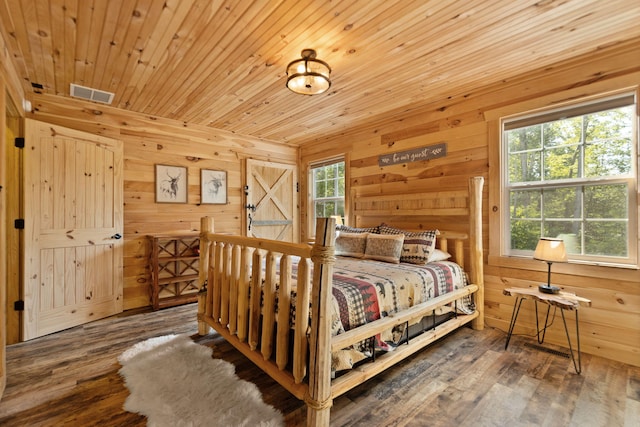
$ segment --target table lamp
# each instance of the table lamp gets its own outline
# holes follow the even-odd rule
[[[543,284],[539,286],[539,291],[544,293],[555,294],[559,292],[560,288],[550,285],[551,264],[554,262],[567,262],[567,256],[563,240],[554,238],[542,237],[537,244],[533,258],[539,260],[547,262],[548,266],[548,271],[547,284]]]

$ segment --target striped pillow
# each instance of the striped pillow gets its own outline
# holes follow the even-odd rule
[[[346,226],[347,225],[337,225],[336,227],[336,231],[338,234],[343,232],[352,233],[373,233],[377,234],[379,233],[378,226],[372,227],[363,228]]]

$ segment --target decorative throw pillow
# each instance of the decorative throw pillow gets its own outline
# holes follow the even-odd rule
[[[436,248],[430,255],[428,261],[429,262],[436,262],[448,260],[451,256],[449,253]]]
[[[400,262],[422,265],[427,263],[430,255],[435,249],[436,237],[438,230],[429,230],[417,232],[411,232],[391,227],[383,223],[379,227],[380,234],[388,234],[392,235],[403,234],[405,237]]]
[[[393,263],[399,263],[405,237],[403,234],[395,235],[368,234],[367,239],[364,258],[367,259],[378,260]]]
[[[363,228],[346,226],[347,225],[337,225],[336,228],[336,232],[340,233],[344,232],[351,233],[373,233],[377,234],[379,233],[378,226],[372,227]]]
[[[352,233],[342,232],[336,237],[335,246],[335,254],[337,255],[361,258],[364,256],[368,233]]]

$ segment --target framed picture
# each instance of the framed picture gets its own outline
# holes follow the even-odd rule
[[[165,165],[155,164],[155,191],[157,203],[187,203],[188,193],[188,175],[186,167]]]
[[[227,172],[225,171],[201,169],[201,204],[227,204]]]

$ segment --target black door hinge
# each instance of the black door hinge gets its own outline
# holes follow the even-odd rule
[[[24,311],[24,301],[22,300],[16,300],[18,301],[14,301],[14,311]]]
[[[296,185],[296,192],[299,192],[299,182],[297,182]]]
[[[24,148],[25,146],[25,138],[23,137],[16,137],[14,141],[14,143],[15,147],[20,148]]]
[[[14,220],[14,228],[19,229],[24,229],[25,227],[25,220],[23,219],[18,219]]]

